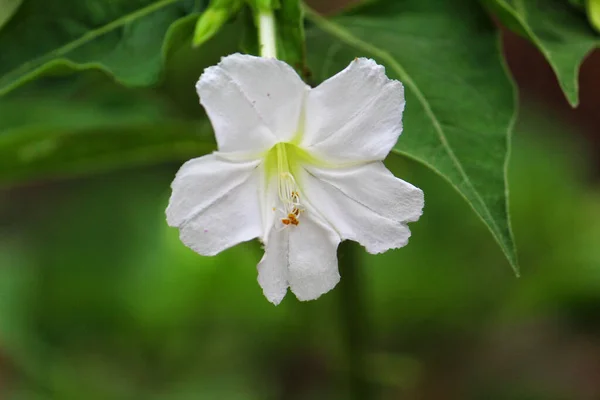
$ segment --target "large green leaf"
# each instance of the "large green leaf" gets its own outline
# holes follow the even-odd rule
[[[167,109],[158,102],[150,101],[141,96],[123,95],[120,101],[116,101],[114,92],[107,97],[84,101],[59,100],[49,97],[39,98],[34,102],[27,100],[12,101],[6,104],[0,102],[0,186],[35,179],[80,175],[132,166],[153,164],[168,161],[189,159],[206,153],[215,147],[208,121],[202,120],[197,122],[170,117]]]
[[[594,49],[600,46],[600,37],[591,27],[586,19],[585,14],[577,10],[564,0],[482,0],[507,27],[528,39],[542,52],[554,71],[561,87],[570,104],[574,107],[578,105],[578,73],[580,65],[586,56]]]
[[[155,83],[160,76],[168,46],[163,46],[165,35],[169,35],[169,28],[174,21],[198,9],[192,2],[180,0],[117,0],[111,1],[73,0],[48,1],[44,0],[27,0],[21,7],[18,12],[0,32],[0,96],[25,83],[44,75],[59,75],[79,70],[94,69],[102,70],[121,83],[132,86],[147,86]]]
[[[228,24],[217,36],[195,49],[190,46],[196,15],[191,15],[177,21],[172,28],[166,47],[169,54],[164,83],[156,89],[134,89],[108,82],[104,74],[90,71],[74,77],[41,80],[0,100],[0,186],[53,177],[68,177],[132,166],[154,164],[166,161],[181,161],[207,153],[214,148],[214,137],[198,101],[193,85],[204,68],[217,63],[220,57],[236,50],[239,38],[239,25]]]
[[[366,56],[374,59],[385,66],[388,75],[403,82],[406,89],[406,107],[403,133],[394,151],[423,163],[451,183],[488,227],[517,274],[518,266],[509,220],[506,175],[510,136],[515,114],[515,94],[500,55],[496,30],[477,3],[469,0],[440,1],[406,0],[374,3],[359,9],[355,13],[327,20],[309,11],[308,16],[317,26],[307,32],[310,66],[317,79],[323,80],[341,70],[355,57]],[[457,232],[462,222],[456,220]],[[425,201],[441,201],[429,198]]]

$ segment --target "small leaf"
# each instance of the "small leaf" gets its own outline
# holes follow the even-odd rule
[[[0,0],[0,29],[9,21],[16,12],[23,1],[24,0]]]
[[[179,0],[118,0],[106,2],[71,0],[60,2],[41,0],[29,0],[24,3],[13,21],[0,32],[0,96],[27,82],[46,75],[63,75],[74,71],[94,69],[103,71],[122,84],[133,86],[147,86],[156,83],[160,76],[164,62],[164,38],[173,22],[195,10],[193,6]]]
[[[394,151],[420,162],[447,180],[465,199],[489,229],[517,274],[518,270],[517,257],[509,221],[506,171],[509,149],[509,140],[515,115],[515,94],[500,54],[496,29],[477,4],[469,0],[439,1],[406,0],[402,2],[379,2],[357,9],[355,13],[327,20],[312,12],[306,14],[317,27],[308,31],[309,63],[318,80],[323,80],[343,69],[355,57],[370,57],[386,67],[386,73],[392,78],[400,80],[405,85],[406,107],[404,118],[404,131]],[[440,199],[427,199],[427,192],[425,201],[444,201]],[[456,230],[460,231],[460,221],[456,221]]]
[[[542,53],[553,69],[558,79],[560,85],[571,106],[576,107],[579,101],[578,96],[578,73],[580,65],[587,55],[594,49],[600,46],[600,38],[591,28],[583,13],[572,7],[570,3],[564,0],[482,0],[485,5],[510,29],[531,41]]]

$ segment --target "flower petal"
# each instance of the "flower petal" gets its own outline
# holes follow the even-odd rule
[[[348,67],[310,91],[306,104],[306,117],[302,146],[330,160],[340,163],[356,161],[366,161],[383,160],[394,145],[402,131],[402,115],[405,103],[403,86],[399,81],[391,80],[385,75],[384,67],[377,64],[372,60],[364,58],[357,58]]]
[[[220,151],[227,152],[260,152],[266,150],[278,141],[290,140],[296,132],[305,94],[309,89],[291,67],[282,61],[240,54],[234,54],[223,58],[218,65],[207,68],[200,78],[196,86],[201,103],[204,107],[212,123]]]
[[[259,180],[263,171],[259,168],[260,160],[239,163],[222,160],[215,153],[187,161],[181,168],[172,184],[173,190],[166,213],[169,225],[180,228],[180,239],[190,248],[202,255],[213,255],[238,243],[258,237],[262,231],[258,191]]]
[[[309,200],[323,215],[326,220],[335,228],[342,238],[356,241],[363,245],[369,253],[379,253],[406,245],[411,234],[405,223],[415,221],[420,217],[424,205],[423,192],[414,186],[393,176],[380,161],[359,166],[337,169],[325,169],[314,167],[306,167],[300,181]]]
[[[287,229],[279,230],[276,228],[272,228],[268,239],[268,245],[265,245],[265,252],[257,267],[258,273],[258,281],[266,298],[275,305],[278,305],[286,295],[289,286],[288,279],[288,248],[289,238]]]
[[[265,249],[265,253],[258,266],[258,280],[267,299],[275,304],[279,304],[285,295],[288,285],[299,300],[312,300],[331,290],[338,283],[340,278],[338,270],[337,257],[337,248],[340,242],[340,237],[333,229],[323,222],[309,209],[300,221],[299,225],[286,227],[282,229],[275,225],[271,230]]]

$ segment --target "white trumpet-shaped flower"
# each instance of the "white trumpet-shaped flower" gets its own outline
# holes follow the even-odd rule
[[[268,301],[278,304],[290,288],[300,300],[311,300],[332,289],[340,279],[336,251],[339,243],[346,239],[359,242],[372,254],[407,245],[410,233],[406,223],[419,219],[424,204],[422,190],[393,176],[382,163],[402,132],[402,114],[405,103],[402,83],[386,78],[384,69],[372,60],[363,58],[355,59],[346,69],[311,90],[290,66],[279,60],[236,54],[223,58],[218,65],[207,68],[197,83],[199,98],[213,124],[219,151],[185,162],[175,177],[167,213],[168,224],[179,228],[182,242],[201,255],[214,255],[241,242],[259,238],[264,245],[265,253],[258,265],[258,280]]]

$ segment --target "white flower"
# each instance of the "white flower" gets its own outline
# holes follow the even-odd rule
[[[393,176],[382,163],[402,132],[402,114],[405,103],[402,83],[387,78],[383,67],[368,59],[355,59],[347,68],[313,89],[306,85],[290,66],[278,60],[236,54],[225,57],[218,65],[207,68],[197,84],[197,92],[214,128],[219,151],[187,162],[181,167],[172,184],[173,191],[167,211],[168,224],[179,228],[181,241],[201,255],[214,255],[241,242],[259,238],[264,245],[265,253],[258,266],[258,280],[268,300],[278,305],[289,287],[300,300],[311,300],[332,289],[339,280],[336,250],[340,241],[348,239],[359,242],[372,254],[407,245],[410,233],[406,223],[419,219],[424,204],[422,190]]]

